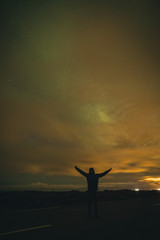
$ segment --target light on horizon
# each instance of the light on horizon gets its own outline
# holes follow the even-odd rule
[[[140,190],[137,188],[134,190],[138,192]]]

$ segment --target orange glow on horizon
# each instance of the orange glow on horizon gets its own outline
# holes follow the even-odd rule
[[[148,181],[159,182],[160,184],[160,177],[147,177],[142,180],[144,181]]]

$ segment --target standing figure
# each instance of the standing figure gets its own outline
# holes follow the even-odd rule
[[[87,178],[88,188],[88,215],[90,219],[92,216],[92,204],[93,202],[94,210],[94,215],[96,219],[98,217],[97,202],[97,198],[98,182],[99,178],[104,176],[111,171],[112,168],[104,172],[99,174],[95,174],[94,168],[90,168],[89,171],[89,173],[87,173],[83,171],[77,167],[75,165],[75,169],[81,174]]]

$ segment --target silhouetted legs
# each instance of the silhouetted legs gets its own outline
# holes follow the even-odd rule
[[[88,192],[88,215],[90,219],[92,216],[92,206],[93,204],[94,211],[94,215],[96,219],[98,217],[97,206],[97,192],[95,191],[93,192]]]

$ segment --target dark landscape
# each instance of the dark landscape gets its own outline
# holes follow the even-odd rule
[[[0,192],[1,220],[0,239],[62,239],[66,238],[75,239],[117,239],[121,238],[126,239],[157,239],[160,233],[159,226],[160,202],[160,191],[135,191],[127,190],[111,191],[107,190],[102,192],[98,192],[98,203],[99,219],[88,219],[87,212],[87,192],[76,191],[62,192],[38,192],[34,191],[20,192]]]

